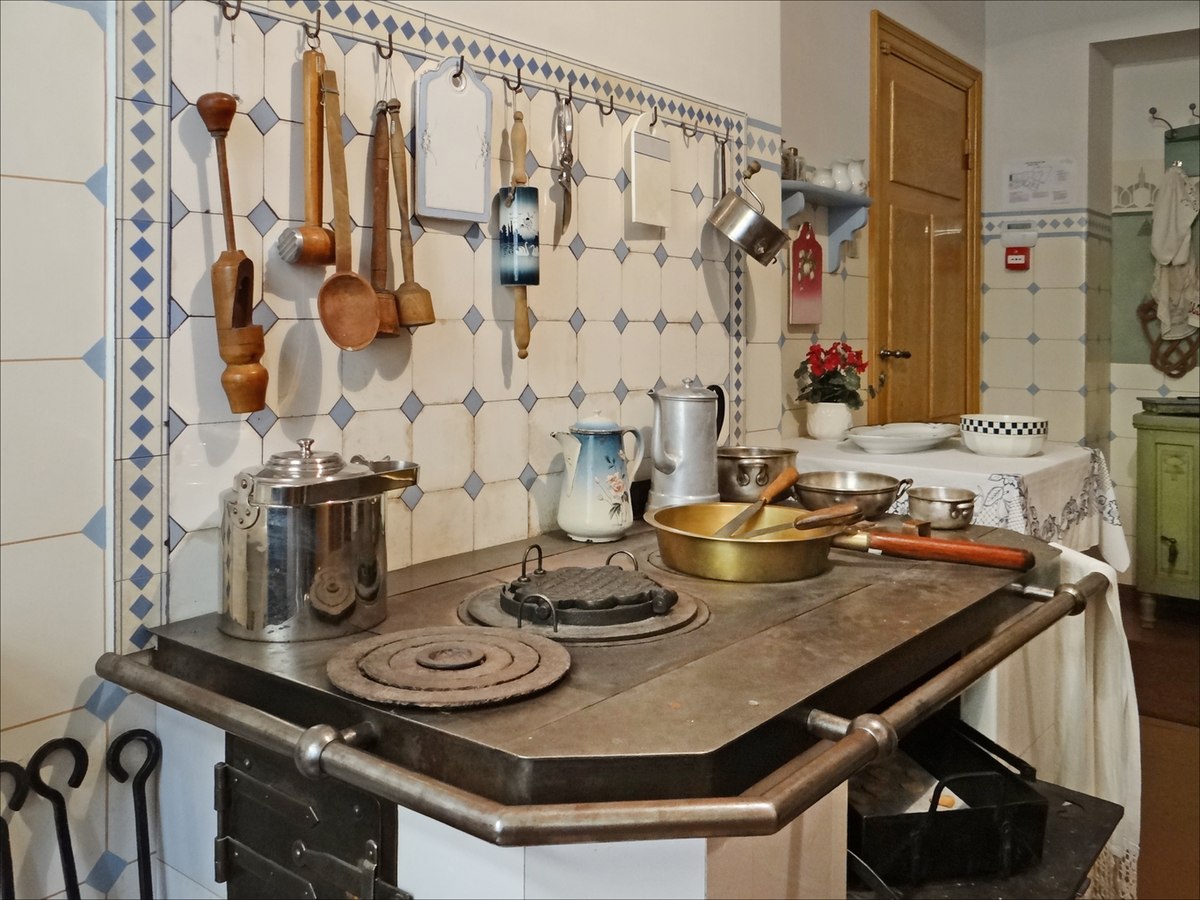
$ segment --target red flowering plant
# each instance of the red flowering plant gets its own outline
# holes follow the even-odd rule
[[[861,378],[868,366],[861,352],[853,349],[845,342],[836,341],[826,348],[819,344],[812,344],[804,361],[794,373],[799,385],[799,400],[813,403],[830,402],[842,402],[852,409],[862,408],[863,401],[860,391],[864,389]],[[869,384],[864,387],[872,399],[877,393],[876,388]]]

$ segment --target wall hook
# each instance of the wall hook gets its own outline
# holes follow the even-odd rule
[[[460,54],[458,67],[452,78],[458,79],[462,77],[465,66],[465,57]]]
[[[611,115],[614,111],[614,97],[611,93],[609,96],[607,109],[597,99],[596,103],[599,109],[601,117]]]
[[[688,123],[682,121],[678,124],[681,130],[686,137],[691,138],[695,137],[698,131],[697,126],[688,124]]]
[[[385,53],[382,46],[378,40],[375,41],[375,45],[380,58],[386,60],[391,58],[394,52],[393,36],[390,32],[388,35],[388,41],[387,52]]]
[[[1198,117],[1197,108],[1197,103],[1193,102],[1188,106],[1191,117]]]
[[[518,93],[521,91],[523,82],[523,70],[518,68],[516,82],[515,86],[509,82],[508,76],[504,75],[500,76],[505,84],[506,88],[514,93]]]
[[[1160,121],[1167,125],[1168,130],[1168,136],[1173,135],[1175,130],[1171,123],[1163,118],[1157,115],[1157,107],[1149,107],[1149,113],[1153,121],[1154,120]]]
[[[27,773],[24,767],[15,762],[4,760],[0,762],[0,774],[7,774],[11,776],[13,781],[13,790],[8,803],[8,808],[15,811],[19,810],[23,805],[29,793],[30,787]]]
[[[652,119],[650,125],[652,127],[656,126],[658,122],[658,110],[657,106],[652,108]]]
[[[316,22],[315,27],[311,29],[307,24],[302,23],[302,27],[306,36],[310,48],[315,50],[319,43],[319,36],[321,28],[321,11],[319,7],[316,11]]]
[[[568,104],[573,101],[573,85],[569,83],[568,85],[567,100]],[[558,99],[560,102],[562,98],[558,88],[554,88],[553,90],[557,101]]]
[[[231,21],[235,20],[240,15],[242,4],[242,0],[236,0],[232,3],[227,0],[220,0],[222,15],[226,20]],[[233,14],[229,13],[229,9],[233,9]]]

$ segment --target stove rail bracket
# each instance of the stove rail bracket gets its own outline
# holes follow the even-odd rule
[[[893,751],[896,741],[956,697],[986,672],[1062,618],[1080,612],[1088,602],[1103,602],[1109,583],[1102,574],[1090,573],[1074,584],[1058,585],[1050,600],[1018,584],[1017,589],[1031,598],[1031,605],[999,625],[992,636],[882,712],[846,720],[814,709],[807,715],[807,728],[821,740],[737,796],[549,804],[506,805],[400,766],[341,741],[327,742],[317,760],[321,773],[428,816],[497,846],[522,846],[614,841],[762,835],[775,833],[863,767]],[[155,669],[153,649],[124,656],[107,652],[96,661],[97,675],[279,754],[294,756],[305,728]]]

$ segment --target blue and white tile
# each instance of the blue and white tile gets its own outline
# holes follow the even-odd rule
[[[1029,291],[1022,289],[991,289],[982,295],[982,331],[988,335],[989,339],[1001,338],[1022,339],[1026,338],[1035,331],[1034,318],[1034,297]]]
[[[171,519],[186,531],[217,527],[220,521],[219,493],[232,486],[234,479],[242,469],[260,464],[262,460],[262,443],[257,433],[245,421],[193,425],[184,429],[171,445],[169,457],[170,472],[169,507]]]
[[[620,423],[625,426],[636,428],[642,439],[643,447],[643,457],[641,463],[630,473],[630,480],[647,480],[651,478],[653,465],[651,449],[651,442],[653,433],[654,407],[649,395],[643,390],[628,393],[620,406]],[[630,444],[627,439],[626,446]]]
[[[1019,415],[1033,415],[1033,396],[1023,387],[1016,388],[996,387],[989,385],[988,389],[981,394],[981,411],[985,413]]]
[[[424,404],[461,403],[472,388],[474,379],[473,364],[474,343],[472,334],[464,322],[454,319],[439,319],[436,323],[420,328],[413,344],[413,390]],[[434,304],[442,302],[435,295]]]
[[[1086,280],[1085,259],[1085,241],[1077,237],[1052,237],[1042,241],[1031,250],[1032,257],[1031,269],[1033,280],[1040,288],[1076,288]]]
[[[1086,434],[1084,398],[1075,391],[1051,390],[1039,390],[1033,398],[1034,415],[1048,419],[1049,425],[1047,439],[1051,441],[1075,443],[1082,441]]]
[[[462,319],[474,302],[475,259],[471,247],[462,237],[427,230],[414,249],[414,265],[419,274],[417,279],[432,295],[435,312],[439,319]]]
[[[479,549],[513,541],[525,540],[529,533],[528,504],[528,492],[519,480],[513,479],[504,481],[491,481],[486,483],[472,505],[474,521],[474,547]]]
[[[297,25],[285,22],[280,26],[272,27],[263,38],[264,70],[264,94],[277,116],[289,122],[300,124],[303,120],[302,73],[303,52],[307,49],[307,41],[303,29]],[[335,43],[328,40],[321,45],[322,51],[326,44]]]
[[[602,251],[587,251],[578,260],[578,307],[586,320],[613,322],[622,306],[622,286],[621,263],[613,253]]]
[[[672,324],[666,325],[662,332],[660,348],[661,376],[667,384],[678,384],[686,377],[694,377],[698,366],[696,343],[696,334],[688,324]]]
[[[621,378],[622,370],[621,360],[622,336],[611,322],[586,322],[579,331],[578,338],[579,354],[577,364],[578,382],[589,393],[611,392]]]
[[[446,556],[448,547],[461,552],[474,546],[472,501],[468,493],[460,488],[446,490],[430,490],[426,492],[413,512],[412,560],[414,564]]]
[[[0,507],[0,543],[28,540],[44,536],[82,531],[104,505],[104,462],[105,384],[83,360],[45,360],[33,362],[6,362],[0,385],[0,433],[4,434],[4,464],[0,476],[4,502]],[[71,490],[55,492],[53,502],[46,502],[47,486],[61,483],[65,473],[69,473]]]
[[[487,484],[517,479],[527,464],[529,454],[528,439],[529,435],[528,414],[518,400],[486,402],[476,415],[474,423],[474,472]]]
[[[343,446],[343,433],[331,416],[320,415],[288,417],[279,419],[262,439],[262,458],[265,463],[273,454],[297,451],[299,440],[312,439],[317,450],[331,450],[341,453],[348,459]]]
[[[553,248],[543,244],[540,253],[540,285],[529,289],[528,294],[529,305],[539,321],[548,320],[566,321],[570,319],[581,299],[583,281],[579,277],[580,263],[566,245]]]
[[[190,213],[171,230],[171,297],[189,316],[210,316],[214,315],[211,274],[211,268],[226,248],[223,220],[218,210],[218,214]],[[235,239],[238,247],[249,259],[256,273],[262,273],[262,238],[250,220],[242,215],[234,218]],[[253,283],[254,303],[261,295],[261,281],[256,278]],[[127,268],[132,264],[132,254],[127,251],[125,264]],[[136,288],[137,284],[127,284],[126,295],[130,295],[130,288]],[[125,277],[127,283],[131,281],[132,269]]]
[[[81,685],[93,676],[93,663],[105,649],[104,551],[81,533],[5,544],[0,550],[0,581],[6,601],[1,608],[3,616],[0,691],[0,727],[7,728],[83,705],[88,695],[80,696]],[[47,573],[55,572],[52,590],[47,590]],[[62,628],[64,622],[71,622],[71,628]]]
[[[329,339],[317,320],[281,320],[266,333],[265,340],[266,349],[262,361],[269,373],[266,403],[277,416],[284,417],[323,415],[333,408],[342,395],[339,367],[341,352]]]
[[[689,258],[699,245],[702,226],[706,223],[689,192],[672,191],[670,196],[671,204],[671,224],[667,229],[663,243],[666,250],[671,257]]]
[[[745,359],[746,395],[744,425],[747,431],[778,428],[783,407],[783,396],[778,372],[781,366],[781,355],[777,344],[748,344]]]
[[[538,323],[531,333],[528,361],[529,383],[537,398],[565,397],[569,394],[577,379],[578,342],[576,333],[568,322],[547,321]]]
[[[981,373],[982,380],[989,385],[989,390],[994,387],[1027,388],[1033,381],[1033,346],[1027,340],[1015,339],[991,339],[983,346]]]
[[[400,403],[412,390],[413,379],[412,366],[413,343],[419,339],[420,330],[415,337],[405,332],[393,338],[376,340],[360,351],[342,353],[341,358],[341,379],[343,395],[355,410],[397,410]]]
[[[188,532],[171,552],[166,607],[164,614],[165,621],[176,622],[220,611],[222,594],[220,537],[219,528],[210,527]],[[214,489],[217,493],[233,486],[231,479]]]
[[[5,44],[4,77],[0,85],[0,128],[5,134],[3,175],[77,182],[87,181],[105,162],[106,123],[105,78],[105,32],[86,10],[62,4],[9,4],[2,11],[4,32],[22,36]]]
[[[704,323],[719,323],[724,322],[730,311],[731,284],[729,271],[723,262],[716,262],[704,260],[698,270],[697,293],[697,310]]]
[[[117,183],[118,214],[120,218],[142,220],[148,215],[156,222],[166,222],[170,216],[166,150],[166,139],[168,126],[168,111],[166,107],[124,100],[117,101],[118,129],[117,137],[118,145],[117,159],[121,161]]]
[[[10,833],[16,892],[17,897],[50,897],[64,890],[65,885],[57,842],[53,839],[55,824],[51,804],[31,793],[20,813],[11,818]],[[103,764],[92,763],[78,788],[66,788],[67,825],[71,835],[73,854],[80,879],[85,879],[105,850],[105,805],[107,773]],[[70,737],[80,741],[90,761],[103,760],[106,748],[104,723],[84,708],[67,713],[60,713],[20,727],[0,731],[0,751],[4,758],[23,764],[27,763],[39,746],[54,738]],[[59,786],[65,783],[70,757],[65,754],[55,754],[43,767],[43,778]],[[79,895],[90,899],[104,897],[103,893],[83,884]],[[94,674],[89,680],[90,691],[100,684]],[[78,702],[82,704],[89,695],[84,693]]]
[[[170,88],[167,77],[166,55],[168,51],[169,26],[168,5],[164,0],[141,0],[141,2],[116,4],[117,14],[121,21],[118,33],[118,96],[122,98],[137,98],[162,106],[170,102]]]
[[[652,255],[641,253],[630,253],[621,266],[621,306],[627,317],[632,321],[653,321],[662,308],[662,270],[657,261]]]
[[[698,274],[690,259],[670,257],[663,264],[661,272],[661,307],[668,321],[678,323],[690,322],[697,312]]]
[[[630,322],[621,334],[621,379],[629,390],[648,390],[654,387],[660,374],[661,337],[657,328],[651,322]],[[726,342],[726,356],[728,351]]]
[[[171,161],[171,190],[190,212],[209,212],[220,215],[222,209],[221,193],[214,138],[207,130],[195,106],[189,104],[171,123],[170,157]],[[246,216],[262,201],[264,194],[263,166],[254,162],[263,159],[264,138],[244,109],[235,115],[226,138],[232,211],[235,216]]]
[[[122,220],[117,222],[118,256],[119,269],[116,274],[118,331],[121,338],[166,337],[168,332],[168,300],[166,296],[168,268],[167,256],[169,231],[167,225],[156,222],[145,222],[138,224]]]
[[[114,511],[114,538],[118,580],[134,578],[143,579],[151,573],[158,573],[164,570],[164,545],[167,534],[167,495],[164,456],[154,456],[133,461],[125,459],[116,462],[116,507]]]
[[[867,278],[855,277],[847,277],[844,284],[845,296],[845,333],[851,341],[866,343],[868,336],[869,294],[869,284]]]
[[[1033,347],[1033,382],[1041,389],[1078,392],[1084,383],[1085,346],[1077,340],[1039,340]]]
[[[602,251],[612,249],[624,236],[623,230],[625,199],[613,180],[589,175],[578,184],[575,199],[578,233],[588,248],[595,248]]]
[[[539,476],[533,483],[529,491],[528,502],[529,530],[530,537],[541,534],[558,528],[557,515],[564,473],[559,471],[553,473]]]
[[[264,42],[262,32],[254,23],[240,17],[232,22],[225,20],[219,4],[190,2],[175,7],[171,13],[171,77],[174,85],[191,104],[206,92],[221,91],[231,93],[239,98],[239,108],[247,112],[264,97]]]
[[[580,418],[579,412],[571,401],[564,396],[547,399],[539,399],[528,415],[528,463],[538,475],[563,471],[564,465],[561,448],[557,440],[552,437],[553,432],[569,430]]]
[[[7,301],[0,308],[0,356],[6,360],[84,356],[105,334],[104,302],[105,264],[105,209],[83,185],[5,177],[0,182],[0,286]]]
[[[485,378],[476,379],[475,389],[484,401],[513,400],[520,396],[528,384],[528,359],[523,360],[518,357],[511,324],[485,320],[474,335],[474,372],[491,373]]]
[[[143,455],[148,451],[156,456],[164,453],[167,445],[167,433],[164,424],[167,420],[165,400],[166,388],[165,379],[166,375],[163,357],[167,341],[156,339],[146,342],[144,349],[130,340],[117,340],[116,345],[116,370],[121,393],[118,397],[119,411],[117,420],[118,436],[118,457],[122,459]]]
[[[137,582],[128,580],[117,582],[117,597],[119,620],[116,647],[116,652],[129,653],[148,648],[150,639],[149,630],[163,624],[165,609],[165,597],[163,591],[167,580],[161,575],[154,575],[144,580],[140,576]],[[129,859],[136,854],[131,854],[125,859]]]
[[[412,435],[413,459],[421,465],[420,484],[425,493],[418,507],[425,503],[431,492],[440,492],[463,487],[475,467],[475,422],[468,409],[460,403],[426,406],[413,424]]]
[[[413,512],[403,500],[402,492],[396,491],[385,494],[384,507],[388,569],[392,572],[406,568],[412,564],[412,524]]]
[[[706,324],[701,326],[696,336],[697,358],[697,373],[701,381],[706,384],[725,384],[730,372],[730,346],[729,337],[723,325]],[[793,369],[785,370],[788,379]]]
[[[414,460],[413,448],[412,423],[397,409],[379,409],[356,413],[343,430],[340,452],[347,461],[357,454],[372,459]]]
[[[278,217],[290,223],[302,223],[305,217],[304,128],[300,121],[279,121],[263,137],[264,159],[270,160],[270,165],[264,166],[263,183],[263,198]],[[328,220],[332,211],[332,196],[329,179],[322,174],[321,182],[323,191],[322,204],[323,220]],[[281,110],[275,110],[277,115],[282,115]],[[296,118],[300,118],[298,108]]]

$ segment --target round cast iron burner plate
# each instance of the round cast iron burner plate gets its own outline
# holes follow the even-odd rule
[[[483,630],[477,628],[448,626],[415,629],[376,636],[354,643],[333,656],[327,663],[327,673],[336,688],[350,694],[373,702],[430,708],[464,707],[490,704],[531,694],[551,686],[565,675],[570,665],[570,654],[558,644],[539,635],[511,629]]]
[[[556,632],[550,622],[533,621],[533,604],[525,604],[531,616],[523,620],[521,628],[517,630],[515,617],[505,611],[501,604],[500,587],[489,587],[473,593],[460,603],[458,609],[459,620],[470,626],[499,627],[521,635],[533,633],[558,642],[571,644],[608,645],[624,644],[655,640],[693,630],[708,622],[710,612],[706,604],[687,595],[679,594],[677,600],[666,613],[633,622],[607,625],[585,625],[563,624],[561,620]]]

